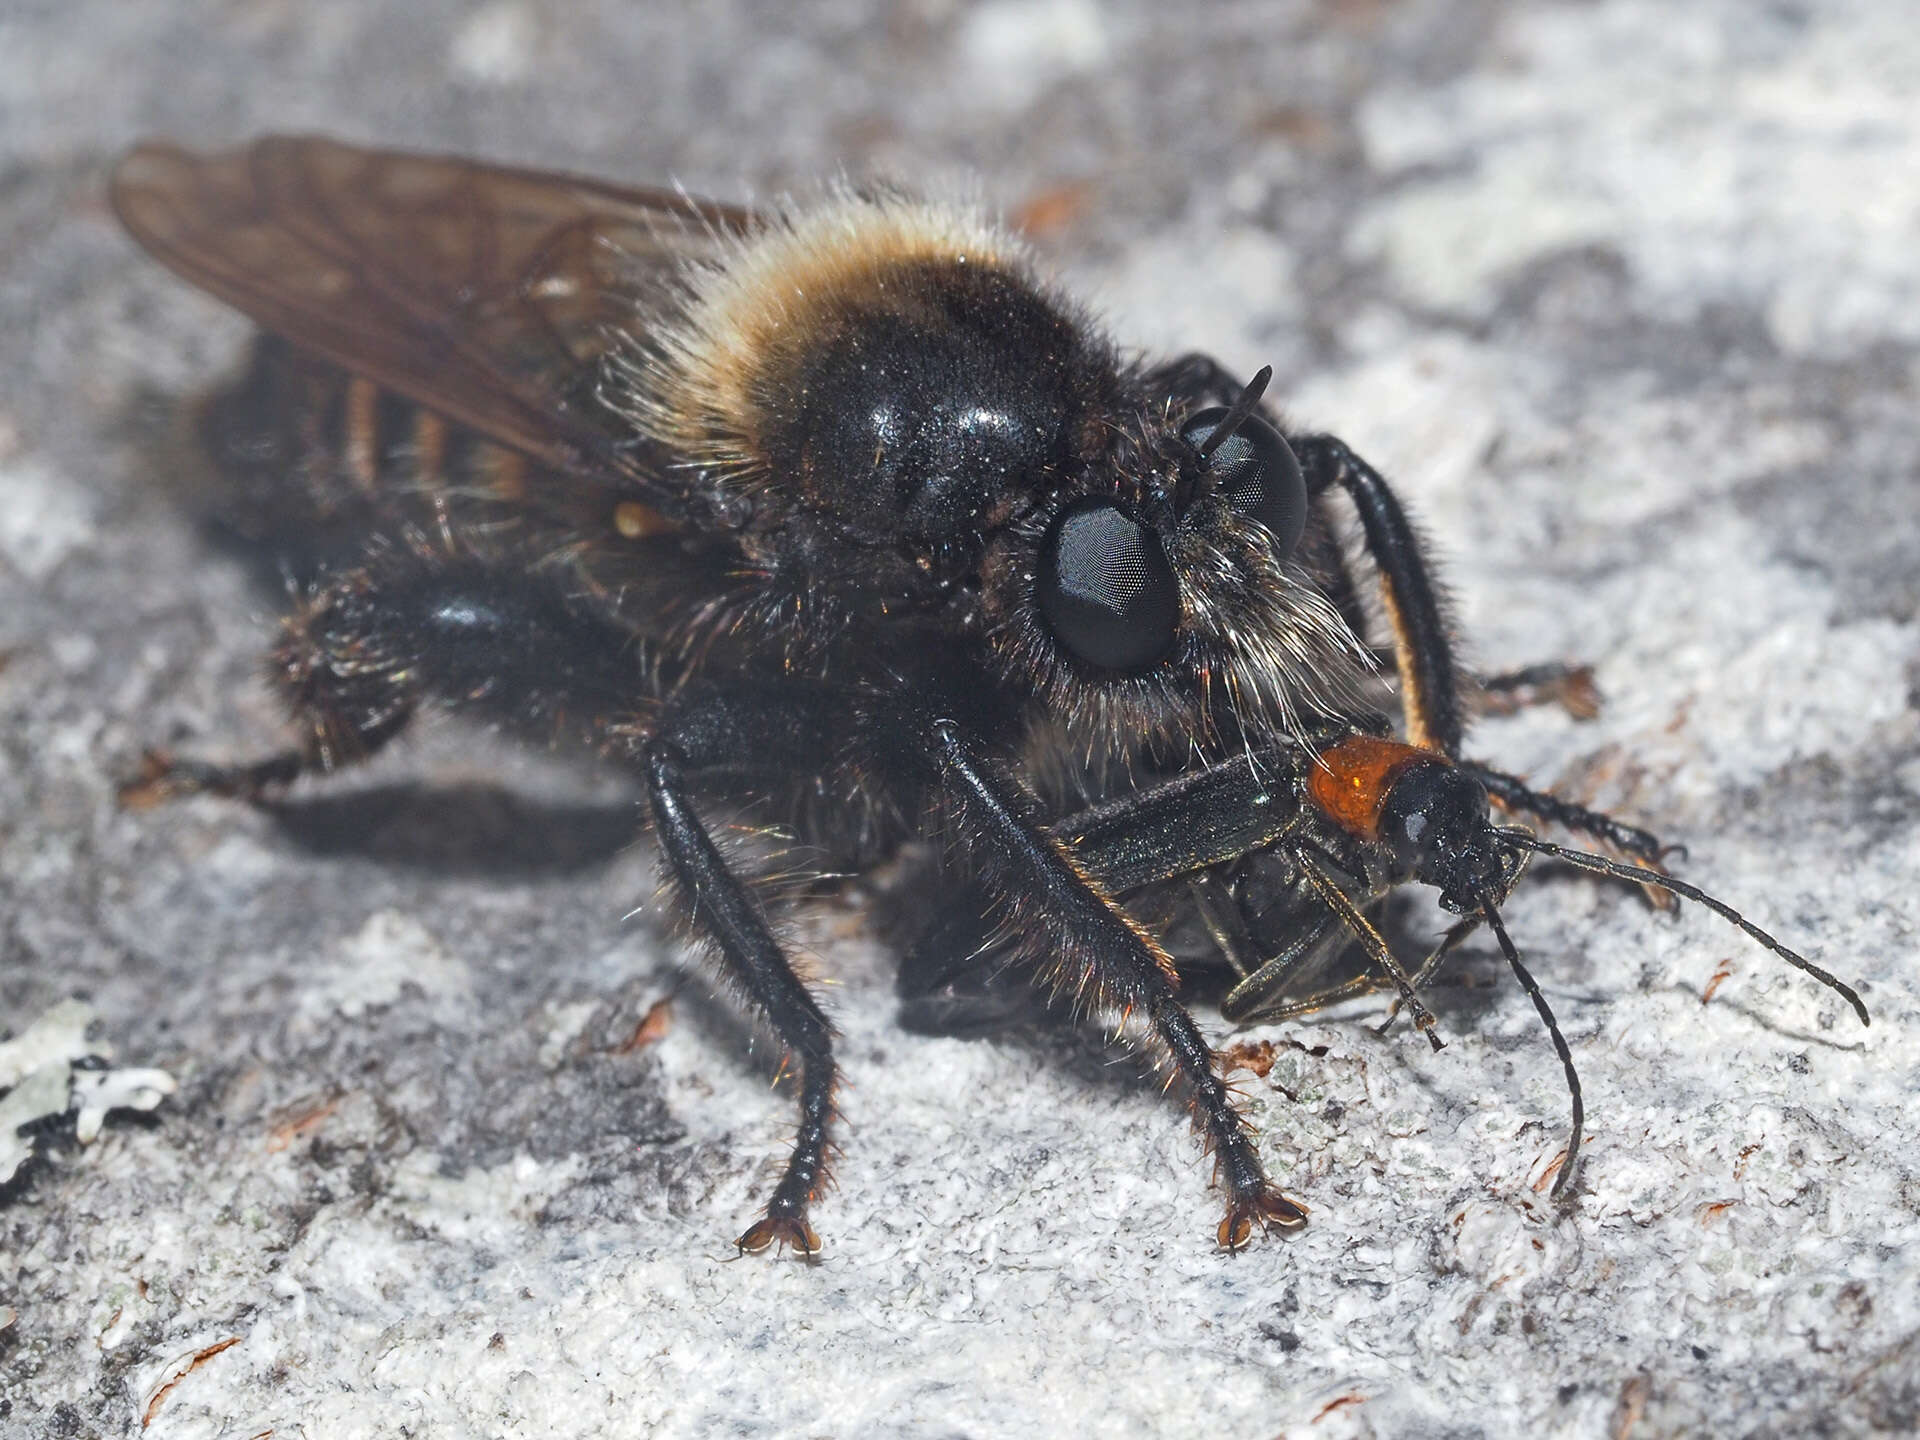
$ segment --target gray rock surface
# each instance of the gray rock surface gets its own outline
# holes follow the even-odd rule
[[[122,1063],[177,1075],[180,1092],[80,1149],[57,1132],[0,1196],[0,1434],[53,1437],[1018,1434],[1329,1436],[1912,1434],[1920,1425],[1920,1015],[1915,984],[1920,882],[1920,31],[1902,0],[1184,5],[1083,0],[643,6],[609,0],[10,2],[0,30],[0,1034],[81,996]],[[142,134],[212,143],[297,128],[767,196],[840,168],[937,184],[975,173],[995,202],[1046,221],[1042,244],[1130,342],[1273,365],[1289,412],[1340,432],[1396,476],[1442,552],[1474,654],[1490,667],[1561,655],[1593,661],[1610,703],[1588,725],[1542,710],[1480,726],[1476,751],[1687,843],[1687,872],[1862,986],[1874,1026],[1704,914],[1657,915],[1627,890],[1541,874],[1509,915],[1574,1045],[1592,1116],[1585,1182],[1563,1210],[1543,1193],[1567,1101],[1529,1004],[1478,945],[1434,994],[1448,1049],[1369,1033],[1378,1004],[1232,1037],[1275,1047],[1267,1074],[1241,1076],[1271,1163],[1314,1208],[1309,1229],[1229,1258],[1210,1247],[1217,1202],[1176,1108],[1091,1033],[933,1041],[895,1027],[889,970],[855,893],[796,918],[845,1038],[845,1146],[818,1267],[731,1253],[790,1123],[770,1067],[644,903],[654,881],[622,783],[446,727],[274,816],[211,802],[123,815],[112,788],[154,740],[214,755],[259,752],[277,733],[257,668],[276,599],[152,483],[164,405],[230,366],[245,327],[135,254],[103,209],[104,167]]]

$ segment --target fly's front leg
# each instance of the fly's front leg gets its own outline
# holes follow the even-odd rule
[[[642,670],[631,635],[572,599],[560,574],[394,546],[379,551],[368,565],[314,587],[285,621],[271,660],[271,674],[300,734],[295,746],[259,761],[225,767],[150,751],[141,775],[121,790],[121,803],[138,809],[183,794],[205,792],[252,800],[307,773],[329,773],[370,757],[404,731],[424,704],[478,712],[540,738],[566,734],[592,741],[604,720],[629,714],[641,694]]]
[[[737,676],[688,686],[675,694],[637,746],[657,835],[679,907],[697,936],[709,944],[724,977],[782,1044],[799,1077],[799,1123],[789,1160],[762,1215],[735,1242],[744,1253],[782,1246],[810,1259],[822,1246],[807,1214],[826,1186],[836,1072],[831,1024],[775,938],[759,897],[723,856],[695,799],[698,794],[761,797],[838,765],[859,704],[849,691],[782,677]]]
[[[1238,378],[1216,359],[1202,352],[1190,352],[1155,367],[1144,376],[1144,383],[1149,393],[1180,400],[1196,407],[1213,406],[1231,406],[1246,388],[1246,378]]]
[[[1365,546],[1379,573],[1382,601],[1391,629],[1409,742],[1454,757],[1459,753],[1463,727],[1460,682],[1442,599],[1429,570],[1423,543],[1385,479],[1337,437],[1322,434],[1289,437],[1313,495],[1338,485],[1352,501],[1361,523]]]
[[[1237,1250],[1249,1240],[1254,1227],[1291,1229],[1306,1223],[1307,1207],[1279,1191],[1265,1176],[1251,1131],[1202,1034],[1177,998],[1177,976],[1170,958],[1085,870],[1067,844],[1042,825],[1036,800],[1014,781],[998,776],[954,722],[939,720],[899,728],[926,744],[939,775],[940,793],[986,886],[1006,908],[1030,955],[1064,988],[1086,1003],[1126,1015],[1142,1014],[1177,1075],[1186,1083],[1195,1120],[1215,1161],[1229,1200],[1217,1233],[1221,1246]]]

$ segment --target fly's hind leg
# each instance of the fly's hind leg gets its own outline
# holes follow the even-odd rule
[[[137,810],[190,794],[203,793],[254,801],[310,772],[329,773],[372,756],[406,728],[423,698],[418,674],[407,664],[409,645],[394,646],[378,582],[369,570],[356,570],[312,590],[286,619],[267,667],[300,735],[296,744],[260,760],[222,765],[149,749],[138,776],[120,789],[120,804]]]
[[[351,764],[379,750],[428,705],[473,714],[528,736],[598,746],[641,764],[662,848],[696,926],[717,943],[729,977],[748,994],[796,1058],[802,1071],[802,1125],[788,1169],[763,1218],[739,1238],[742,1250],[759,1250],[777,1241],[809,1256],[820,1248],[805,1211],[823,1184],[834,1079],[830,1026],[774,941],[756,896],[728,867],[688,798],[690,774],[707,780],[741,763],[776,770],[795,754],[830,750],[817,717],[801,707],[782,712],[767,693],[728,695],[684,691],[665,709],[647,699],[657,689],[632,634],[581,597],[570,572],[437,552],[423,545],[379,549],[366,567],[334,578],[314,590],[288,620],[274,655],[274,675],[300,732],[299,744],[267,761],[230,767],[172,761],[131,788],[130,804],[197,790],[257,797],[261,787]],[[753,784],[765,776],[735,774]]]
[[[274,790],[291,783],[311,766],[303,751],[292,749],[281,751],[257,761],[223,765],[176,755],[167,749],[151,748],[144,751],[138,771],[118,787],[117,798],[122,809],[145,810],[191,794],[207,794],[256,802]]]

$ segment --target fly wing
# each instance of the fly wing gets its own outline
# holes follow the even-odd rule
[[[121,160],[110,186],[114,208],[129,231],[163,263],[272,331],[554,471],[617,488],[673,514],[679,509],[659,453],[609,424],[597,396],[599,361],[613,333],[636,323],[636,297],[671,281],[678,267],[755,228],[752,212],[674,193],[456,158],[363,149],[318,137],[267,137],[236,150],[200,155],[166,143],[143,143]]]

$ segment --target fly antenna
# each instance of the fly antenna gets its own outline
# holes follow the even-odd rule
[[[1237,432],[1259,402],[1273,375],[1272,365],[1263,367],[1253,378],[1208,437],[1197,449],[1203,463],[1207,461],[1216,448]]]
[[[1824,969],[1807,960],[1723,902],[1692,885],[1656,870],[1544,841],[1523,829],[1500,827],[1495,832],[1512,843],[1561,860],[1576,867],[1658,888],[1702,905],[1732,923],[1765,948],[1842,996],[1855,1011],[1863,1027],[1871,1024],[1868,1010],[1854,989]]]
[[[1482,893],[1480,897],[1481,913],[1497,940],[1505,958],[1545,1024],[1563,1067],[1571,1096],[1572,1118],[1564,1160],[1550,1192],[1550,1197],[1559,1198],[1574,1174],[1583,1139],[1584,1107],[1581,1087],[1569,1047],[1539,986],[1522,961],[1518,951],[1490,897]]]

